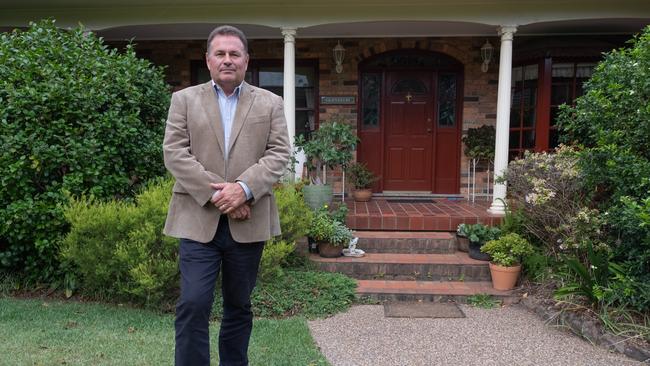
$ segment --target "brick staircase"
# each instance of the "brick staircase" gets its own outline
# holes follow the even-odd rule
[[[512,292],[493,290],[491,283],[488,262],[473,260],[465,253],[458,251],[454,233],[448,232],[420,231],[355,231],[359,239],[357,247],[366,251],[366,256],[359,258],[344,257],[334,258],[323,258],[315,254],[310,254],[310,258],[321,270],[343,273],[357,279],[358,285],[357,292],[359,296],[380,300],[401,301],[447,301],[451,300],[464,302],[469,295],[485,293],[500,297],[509,297]]]

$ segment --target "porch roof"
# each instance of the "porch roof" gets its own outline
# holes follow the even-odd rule
[[[175,0],[95,0],[90,3],[84,0],[4,0],[0,8],[0,30],[26,26],[31,21],[49,17],[55,18],[61,27],[76,26],[79,22],[108,39],[120,39],[136,37],[140,39],[202,39],[217,24],[227,23],[237,25],[245,31],[250,38],[281,38],[279,27],[299,28],[299,38],[410,36],[461,36],[494,35],[497,25],[518,25],[518,35],[634,33],[650,22],[650,8],[646,0],[505,0],[409,0],[397,2],[393,0],[267,0],[187,0],[180,4]]]

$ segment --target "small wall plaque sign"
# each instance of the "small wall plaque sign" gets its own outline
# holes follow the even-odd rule
[[[321,96],[320,99],[320,104],[323,105],[355,105],[356,103],[356,97],[354,96]]]

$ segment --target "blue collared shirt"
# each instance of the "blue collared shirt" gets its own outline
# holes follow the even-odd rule
[[[236,87],[232,94],[228,96],[224,93],[223,89],[212,80],[212,84],[216,91],[219,105],[220,113],[224,131],[224,154],[226,161],[228,158],[228,148],[230,144],[230,135],[235,114],[239,98],[243,83]],[[245,192],[247,201],[253,198],[252,193],[246,183],[241,181],[237,181]]]

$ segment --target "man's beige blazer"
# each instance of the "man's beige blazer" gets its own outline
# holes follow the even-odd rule
[[[176,179],[164,231],[166,235],[206,243],[212,240],[216,232],[221,213],[210,200],[214,192],[209,183],[244,181],[254,195],[251,204],[251,218],[244,220],[229,219],[231,235],[237,242],[259,242],[280,234],[279,219],[272,188],[284,173],[291,153],[282,99],[271,92],[243,83],[231,129],[229,146],[224,145],[224,131],[216,91],[209,82],[176,92],[172,95],[163,144],[165,166]],[[223,157],[228,148],[228,161]]]

